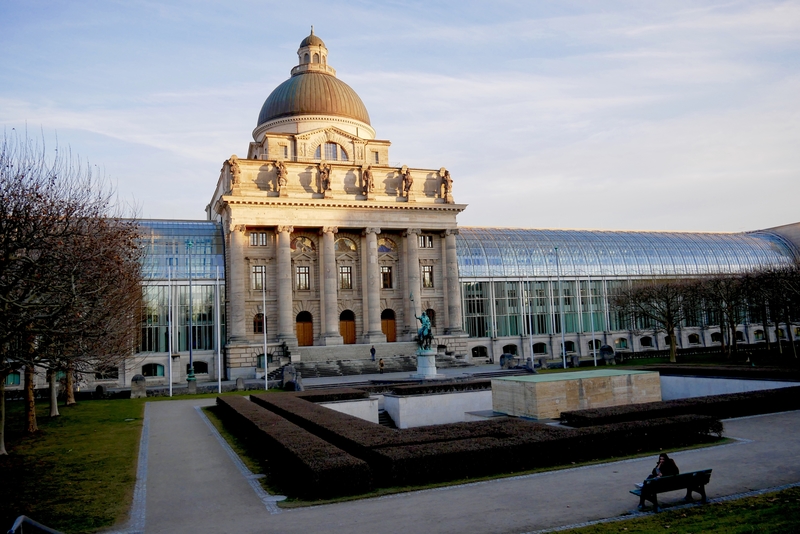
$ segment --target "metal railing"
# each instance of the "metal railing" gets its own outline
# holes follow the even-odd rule
[[[8,534],[63,534],[59,531],[54,530],[31,519],[24,515],[20,515],[15,521]]]

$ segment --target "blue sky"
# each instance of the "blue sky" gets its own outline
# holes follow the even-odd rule
[[[447,167],[453,175],[456,200],[470,205],[458,220],[463,225],[569,228],[741,231],[800,221],[800,2],[568,2],[503,1],[403,2],[142,1],[56,2],[4,0],[0,7],[0,125],[45,138],[49,148],[68,146],[113,182],[122,200],[137,205],[141,217],[202,219],[223,161],[232,154],[245,155],[261,104],[296,63],[296,49],[312,24],[329,49],[329,62],[364,101],[379,138],[392,140],[391,164],[431,168]]]

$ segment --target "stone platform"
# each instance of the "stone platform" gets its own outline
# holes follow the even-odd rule
[[[661,401],[660,379],[657,372],[625,370],[612,370],[601,369],[597,370],[512,377],[492,379],[492,402],[494,411],[510,415],[543,419],[558,418],[562,411]]]

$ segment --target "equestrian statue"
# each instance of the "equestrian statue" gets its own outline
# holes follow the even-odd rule
[[[420,316],[415,316],[421,323],[418,333],[417,339],[418,347],[423,350],[429,350],[433,339],[431,324],[431,321],[424,310]]]

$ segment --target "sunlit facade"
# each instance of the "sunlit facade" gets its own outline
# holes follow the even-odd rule
[[[464,328],[469,334],[471,353],[477,357],[492,357],[507,352],[528,355],[560,357],[562,327],[567,355],[593,356],[593,347],[608,344],[621,351],[665,349],[665,335],[654,332],[653,325],[642,322],[632,326],[609,305],[615,295],[635,279],[688,278],[711,274],[752,272],[761,269],[791,265],[798,256],[796,246],[779,234],[768,231],[745,233],[698,233],[555,230],[460,227],[457,239],[459,274],[462,289]],[[719,329],[714,314],[704,313],[683,325],[678,339],[683,347],[719,344]],[[754,342],[768,334],[749,326],[746,314],[742,318],[741,341]]]

